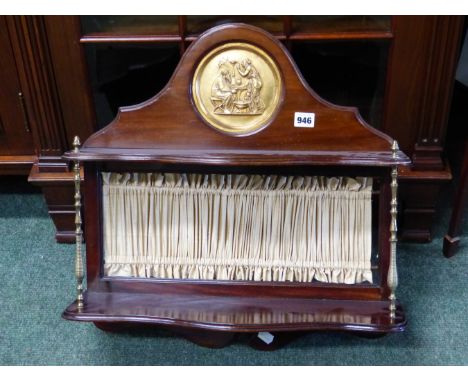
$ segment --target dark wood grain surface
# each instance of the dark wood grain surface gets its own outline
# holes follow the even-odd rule
[[[134,322],[213,330],[243,332],[298,330],[331,330],[329,329],[384,332],[402,331],[407,323],[400,307],[398,307],[396,319],[392,322],[389,317],[387,301],[372,301],[320,300],[299,298],[217,297],[193,294],[189,295],[171,294],[130,294],[111,292],[113,293],[88,293],[86,297],[86,305],[80,313],[73,303],[64,313],[65,318],[78,321],[107,322]]]

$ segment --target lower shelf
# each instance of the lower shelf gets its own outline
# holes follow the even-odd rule
[[[383,333],[403,331],[406,325],[406,319],[400,304],[398,304],[395,319],[390,319],[388,301],[329,300],[294,298],[267,298],[228,296],[186,295],[160,295],[137,293],[86,293],[84,307],[78,311],[76,303],[71,304],[63,314],[64,319],[100,323],[137,323],[231,332],[292,331],[319,330],[341,330]]]

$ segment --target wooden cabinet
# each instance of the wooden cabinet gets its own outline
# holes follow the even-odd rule
[[[56,16],[6,16],[3,20],[8,33],[8,44],[11,50],[9,56],[15,63],[17,76],[24,102],[16,115],[28,116],[30,136],[27,146],[29,151],[34,154],[28,162],[20,161],[22,157],[15,153],[6,164],[0,162],[0,173],[29,173],[29,180],[41,187],[48,205],[49,213],[57,229],[56,237],[59,242],[67,241],[73,233],[73,177],[61,156],[70,146],[73,135],[88,136],[94,131],[94,111],[92,107],[90,94],[87,90],[87,81],[86,68],[79,39],[80,29],[79,18]],[[18,94],[12,94],[13,98],[5,99],[1,97],[0,103],[18,101]],[[17,129],[24,130],[24,120]]]
[[[321,95],[335,103],[358,107],[366,120],[379,129],[398,140],[402,149],[413,161],[413,165],[401,169],[401,235],[406,240],[429,241],[436,200],[441,185],[451,179],[451,172],[442,156],[453,83],[454,71],[458,57],[464,16],[266,16],[246,16],[20,16],[4,17],[30,124],[33,152],[37,157],[29,179],[42,187],[57,228],[57,240],[71,240],[73,227],[73,203],[70,173],[61,156],[69,147],[73,136],[78,135],[83,140],[108,123],[119,107],[142,101],[157,92],[167,83],[181,55],[197,36],[210,27],[227,22],[242,21],[265,29],[277,37],[290,51],[305,78]],[[24,165],[5,165],[0,161],[0,172],[24,169]],[[330,78],[319,68],[329,68]],[[27,134],[21,121],[21,134]]]

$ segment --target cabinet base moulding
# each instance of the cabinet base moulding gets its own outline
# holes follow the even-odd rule
[[[32,165],[37,161],[37,156],[33,155],[18,155],[4,156],[0,155],[0,175],[27,175],[31,170]]]
[[[74,194],[74,177],[73,172],[41,172],[37,162],[33,165],[29,176],[28,181],[35,185],[40,187],[44,195],[48,208],[49,214],[55,226],[56,230],[55,238],[58,243],[75,243],[75,228],[74,221],[75,217]]]
[[[409,167],[403,166],[399,168],[400,198],[402,202],[401,208],[400,239],[403,241],[418,242],[430,242],[432,239],[432,228],[438,199],[441,188],[452,179],[452,174],[449,165],[445,164],[443,170],[414,170]]]

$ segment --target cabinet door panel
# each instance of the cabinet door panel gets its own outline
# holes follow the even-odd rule
[[[9,38],[5,17],[3,15],[0,19],[0,156],[19,155],[26,155],[34,153],[32,138],[29,128],[26,113],[26,109],[22,107],[20,96],[21,88],[19,82],[15,61]]]

